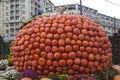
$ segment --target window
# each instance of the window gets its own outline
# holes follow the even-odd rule
[[[22,17],[22,20],[25,20],[25,17]]]
[[[112,23],[113,21],[113,19],[111,18]]]
[[[42,11],[40,10],[38,10],[38,15],[42,15]]]
[[[33,16],[33,13],[31,11],[31,16]]]
[[[31,4],[34,2],[31,0]]]
[[[11,5],[10,8],[13,9],[14,9],[14,5]]]
[[[109,20],[109,17],[106,17],[106,20]]]
[[[73,14],[74,14],[74,12],[70,13]]]
[[[10,15],[14,16],[12,15],[14,15],[14,11],[10,11]]]
[[[20,0],[23,2],[25,2],[25,0]]]
[[[19,10],[16,10],[16,14],[19,14]]]
[[[6,33],[10,32],[8,31],[10,30],[6,30]]]
[[[40,8],[40,5],[38,5],[38,8]]]
[[[19,2],[21,0],[16,0],[16,2]]]
[[[110,30],[110,27],[108,27],[108,30]]]
[[[14,36],[14,34],[10,34],[10,36]]]
[[[104,16],[101,16],[101,19],[104,19]]]
[[[25,5],[23,3],[22,8],[25,8]]]
[[[17,4],[16,7],[16,9],[19,9],[19,4]]]
[[[7,25],[6,23],[6,27],[9,27],[8,23]]]
[[[19,16],[17,16],[16,15],[15,20],[19,20]]]
[[[6,21],[9,21],[9,18],[7,16]]]
[[[36,5],[37,5],[36,1],[35,4]]]
[[[70,10],[74,10],[75,9],[75,5],[72,5],[67,8]]]
[[[22,14],[25,14],[25,11],[22,11]]]
[[[103,29],[105,29],[105,26],[103,26]]]
[[[10,26],[14,26],[14,23],[10,23]]]
[[[46,9],[48,12],[52,12],[52,9],[50,8],[46,8]]]
[[[6,1],[6,4],[9,4],[9,1]]]
[[[31,5],[31,10],[33,10],[33,7]]]
[[[16,31],[19,31],[19,28],[16,28]]]
[[[10,8],[7,6],[6,9],[7,10]]]
[[[10,20],[14,20],[14,17],[10,17]]]
[[[35,15],[39,14],[38,13],[38,11],[36,7],[35,9]]]
[[[86,7],[84,7],[84,11],[87,12],[88,10],[88,8]]]
[[[10,32],[14,32],[14,28],[12,28],[11,27]]]
[[[15,26],[18,27],[19,27],[19,23],[15,23]]]
[[[14,11],[11,11],[10,14],[14,14]]]
[[[14,2],[14,0],[10,0],[10,3]]]
[[[6,12],[6,16],[10,15],[8,14],[10,13]]]

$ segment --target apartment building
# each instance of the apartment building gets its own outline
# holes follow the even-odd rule
[[[92,19],[99,24],[100,24],[100,25],[103,29],[107,31],[108,35],[112,35],[112,33],[113,33],[115,29],[114,26],[116,26],[116,32],[120,27],[120,19],[116,19],[116,18],[105,15],[100,13],[96,10],[85,6],[82,6],[83,15],[87,16],[87,17]],[[80,5],[78,4],[71,4],[67,5],[55,6],[54,9],[50,7],[46,8],[49,10],[46,12],[42,14],[45,15],[51,15],[56,13],[56,10],[57,8],[66,6],[67,8],[67,10],[63,13],[67,14],[65,13],[70,14],[75,14],[79,15],[80,13]],[[115,25],[114,23],[115,21]]]
[[[78,14],[79,16],[80,12],[80,8],[79,4],[72,4],[56,6],[49,0],[1,0],[0,3],[0,32],[1,36],[5,37],[4,38],[4,40],[13,40],[18,32],[21,24],[23,22],[30,19],[30,18],[35,16],[37,15],[41,15],[42,12],[42,15],[49,15],[56,14],[56,10],[57,8],[66,6],[67,7],[67,11],[66,9],[65,13],[70,14]],[[97,23],[101,25],[101,27],[107,31],[110,36],[115,29],[114,26],[116,26],[116,32],[120,26],[120,19],[116,19],[116,18],[105,15],[100,13],[97,10],[84,6],[82,8],[83,12],[83,16],[84,15],[92,19],[97,22]]]
[[[17,34],[19,30],[20,26],[22,23],[23,22],[30,19],[31,18],[37,15],[39,15],[44,12],[45,12],[46,7],[54,7],[54,4],[49,0],[1,0],[0,3],[0,31],[1,35],[5,38],[3,39],[7,41],[9,40],[13,40]]]
[[[4,8],[5,4],[4,2],[2,3],[0,3],[0,36],[4,36],[2,35],[5,33],[4,22],[3,24],[5,16],[4,11],[5,13],[5,6]]]

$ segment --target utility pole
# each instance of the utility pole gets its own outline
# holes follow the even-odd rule
[[[83,15],[82,10],[82,0],[80,0],[80,15]]]
[[[114,28],[114,33],[116,33],[116,18],[114,16],[114,24],[113,22]]]

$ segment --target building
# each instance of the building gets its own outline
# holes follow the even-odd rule
[[[0,0],[0,35],[3,36],[5,41],[12,40],[14,39],[18,32],[22,22],[23,22],[30,19],[31,18],[37,15],[49,15],[56,14],[56,10],[57,8],[66,6],[67,7],[67,11],[66,9],[65,13],[70,14],[75,14],[79,15],[80,13],[80,5],[78,4],[72,4],[66,5],[56,6],[49,0]],[[116,19],[116,18],[105,15],[100,13],[96,10],[85,6],[82,7],[83,12],[83,16],[84,15],[92,19],[96,22],[101,25],[101,27],[107,31],[108,35],[110,35],[114,32],[116,32],[120,26],[120,19]]]
[[[49,0],[1,0],[0,3],[0,33],[2,37],[3,35],[5,41],[6,40],[13,40],[17,34],[21,25],[21,23],[27,20],[28,20],[33,17],[37,15],[41,15],[44,11],[45,13],[46,7],[54,7],[54,4]]]
[[[100,13],[96,10],[85,6],[82,6],[83,15],[87,16],[87,17],[92,19],[99,24],[100,24],[100,25],[103,29],[107,31],[108,35],[112,35],[112,33],[117,31],[120,27],[120,19],[116,19],[116,18],[105,15]],[[43,15],[49,15],[56,14],[56,10],[57,8],[66,6],[67,8],[67,10],[63,13],[67,14],[65,13],[70,14],[75,14],[79,15],[80,13],[80,5],[78,4],[71,4],[67,5],[55,6],[54,8],[48,7],[48,12],[47,10],[44,14],[43,12]]]

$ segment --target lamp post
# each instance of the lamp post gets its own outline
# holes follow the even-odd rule
[[[0,43],[1,49],[1,55],[4,56],[4,40],[3,39],[4,35],[4,30],[1,30],[3,31],[2,33],[3,35],[0,35],[0,41],[1,45]],[[3,8],[5,7],[1,5],[4,4],[6,2],[11,2],[8,0],[0,0],[0,4],[1,6],[0,7]],[[2,18],[2,22],[0,22],[0,24],[4,25],[1,27],[4,29],[5,21],[4,22],[4,17],[2,15],[0,18]],[[3,13],[2,12],[2,14],[3,14]]]
[[[116,33],[116,19],[114,15],[114,33]]]
[[[80,0],[80,15],[83,15],[82,10],[82,0]]]

